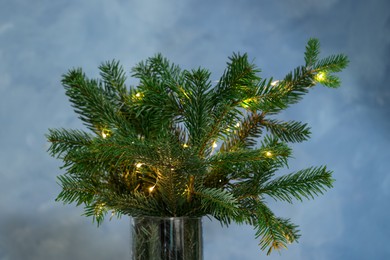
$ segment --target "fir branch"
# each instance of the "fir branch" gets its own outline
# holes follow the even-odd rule
[[[46,134],[46,139],[51,143],[48,150],[51,156],[58,158],[62,158],[62,155],[67,153],[67,151],[77,149],[92,144],[93,136],[83,131],[79,130],[73,130],[71,129],[69,130],[61,128],[63,129],[49,129],[49,134]]]
[[[197,69],[199,70],[186,71],[185,74],[186,83],[183,90],[183,117],[185,118],[184,123],[188,132],[189,140],[188,139],[189,145],[200,148],[202,139],[207,133],[207,131],[213,119],[212,114],[208,112],[212,109],[212,100],[208,92],[211,87],[210,76],[210,72],[206,70]]]
[[[280,96],[282,102],[286,104],[285,108],[292,104],[294,104],[300,101],[304,95],[308,93],[308,89],[313,86],[312,80],[311,79],[310,74],[305,67],[301,66],[294,69],[291,73],[287,74],[283,80],[279,85],[281,87],[285,89],[285,94]]]
[[[222,189],[208,188],[197,189],[194,194],[196,197],[201,199],[202,211],[206,214],[210,214],[224,224],[227,225],[238,215],[238,205],[236,199],[227,191]]]
[[[341,71],[348,66],[349,61],[347,56],[342,54],[337,54],[339,55],[331,55],[325,58],[318,61],[313,68],[316,71],[339,72]]]
[[[272,211],[261,201],[257,201],[256,206],[257,207],[256,216],[257,221],[255,223],[256,233],[256,237],[261,239],[259,244],[262,250],[265,250],[268,246],[267,256],[274,250],[279,250],[283,248],[287,248],[287,244],[291,243],[297,240],[300,236],[297,229],[297,226],[291,223],[288,219],[284,219],[276,217]]]
[[[267,161],[263,162],[258,162],[246,164],[242,167],[239,165],[234,167],[235,171],[231,174],[230,179],[232,180],[229,186],[231,188],[232,192],[236,198],[241,201],[249,197],[258,197],[259,194],[261,194],[261,189],[264,183],[268,182],[275,174],[275,172],[282,166],[275,161]]]
[[[180,67],[174,64],[171,64],[168,59],[161,54],[158,54],[148,59],[144,62],[140,62],[139,64],[132,68],[132,76],[139,79],[144,80],[148,79],[153,78],[161,82],[165,82],[165,83],[169,82],[168,86],[175,86],[182,85],[182,76]],[[174,82],[176,84],[170,84]]]
[[[85,175],[86,176],[96,175],[101,173],[104,168],[104,164],[96,158],[96,153],[88,147],[84,147],[76,149],[67,151],[66,155],[62,159],[64,163],[60,168],[65,169],[67,173],[81,176]]]
[[[291,105],[296,103],[300,101],[305,94],[308,93],[308,89],[314,85],[312,77],[310,73],[306,67],[301,66],[296,68],[285,76],[284,79],[275,85],[270,81],[266,83],[265,81],[259,85],[257,90],[258,96],[254,99],[250,105],[251,109],[260,110],[265,114],[274,114],[278,113],[287,108]]]
[[[277,162],[278,158],[283,159],[290,155],[291,151],[287,146],[282,143],[274,143],[270,146],[262,147],[258,149],[248,150],[239,150],[230,152],[218,153],[212,156],[206,160],[206,163],[211,165],[226,164],[226,163],[233,164],[237,164],[246,162],[257,161],[263,161],[268,160],[271,158]]]
[[[248,178],[248,174],[252,174],[252,167],[256,167],[260,164],[268,165],[269,169],[278,168],[283,166],[287,166],[287,158],[291,155],[291,150],[285,143],[279,142],[278,138],[273,138],[267,135],[262,142],[260,148],[256,149],[244,149],[228,152],[218,153],[205,160],[205,164],[210,166],[211,168],[210,172],[206,175],[205,182],[208,186],[222,186],[231,181],[236,181],[242,179]]]
[[[83,215],[87,217],[93,217],[93,222],[95,222],[96,221],[98,226],[100,226],[104,219],[104,218],[108,211],[107,207],[106,207],[105,203],[104,203],[100,201],[94,201],[93,203],[87,204],[85,206]]]
[[[277,200],[282,200],[287,202],[292,203],[293,198],[297,199],[301,201],[303,198],[310,199],[314,199],[314,196],[317,196],[323,193],[327,188],[331,188],[334,180],[332,179],[331,174],[333,172],[327,170],[325,166],[321,167],[312,167],[307,169],[301,170],[295,173],[285,175],[269,182],[264,184],[261,190],[261,194],[267,195]]]
[[[348,57],[342,54],[337,55],[332,55],[321,60],[316,63],[313,67],[313,71],[315,74],[314,80],[317,81],[323,85],[331,88],[335,88],[339,87],[341,83],[340,78],[332,74],[333,73],[339,72],[347,66],[349,62]]]
[[[281,140],[285,142],[300,142],[308,140],[310,136],[310,129],[307,125],[300,122],[294,121],[283,122],[278,120],[272,119],[267,119],[262,121],[262,125],[270,132]]]
[[[180,211],[180,206],[186,199],[185,195],[186,181],[185,176],[176,173],[176,169],[172,168],[171,169],[167,169],[159,175],[156,181],[156,189],[161,197],[166,206],[166,211],[172,216],[177,216]]]
[[[185,84],[185,73],[176,65],[172,64],[159,53],[145,62],[142,62],[132,69],[133,76],[140,79],[140,84],[137,89],[139,96],[133,106],[133,109],[137,111],[137,117],[141,117],[144,122],[142,126],[144,134],[150,136],[157,136],[160,131],[164,130],[181,121],[183,109],[182,104],[185,94],[183,87]]]
[[[133,128],[127,121],[121,113],[117,105],[111,101],[111,97],[112,95],[101,88],[98,81],[87,79],[81,69],[75,69],[69,71],[63,78],[62,83],[66,91],[66,94],[71,102],[75,112],[80,115],[80,119],[84,122],[87,127],[96,133],[100,134],[104,127],[125,130],[130,132]]]
[[[67,175],[58,176],[59,183],[62,189],[62,190],[57,197],[55,201],[62,201],[69,204],[77,201],[77,207],[83,203],[88,204],[93,200],[96,193],[96,188],[90,181],[73,176]]]
[[[231,106],[235,104],[235,102],[240,101],[245,97],[253,95],[255,90],[255,85],[260,79],[257,75],[260,71],[255,65],[248,62],[248,58],[247,54],[242,55],[234,53],[229,59],[230,60],[227,64],[227,68],[224,72],[222,76],[213,90],[214,106],[217,108],[226,104]],[[220,112],[218,109],[214,112],[219,113],[217,112],[225,113],[223,108]],[[218,118],[218,114],[215,114],[217,118]]]
[[[155,166],[162,162],[158,153],[156,150],[156,143],[150,142],[141,141],[136,139],[132,139],[119,136],[115,136],[108,140],[104,139],[100,140],[96,140],[91,147],[91,150],[94,151],[94,157],[101,162],[107,165],[113,164],[118,165],[125,165],[139,163]]]
[[[212,94],[211,99],[214,103],[211,112],[214,118],[214,122],[208,127],[207,131],[208,133],[203,140],[200,152],[202,153],[206,148],[208,144],[219,137],[224,130],[230,127],[237,122],[241,113],[237,108],[241,101],[246,99],[250,94],[254,94],[256,90],[254,85],[261,79],[256,75],[259,71],[254,65],[249,63],[246,55],[233,54],[228,63],[228,67],[211,93]]]
[[[141,216],[169,216],[161,204],[152,196],[146,195],[139,192],[135,192],[130,194],[109,194],[101,198],[106,205],[124,215],[129,215],[134,217]]]
[[[304,56],[306,67],[312,67],[318,60],[318,56],[320,52],[320,44],[318,39],[310,38],[306,46],[306,50]]]
[[[261,128],[263,123],[264,115],[265,114],[251,113],[241,122],[236,124],[234,128],[228,130],[227,138],[224,141],[221,146],[220,151],[221,152],[233,151],[242,148],[250,148],[256,144],[256,138],[260,137],[262,132]]]
[[[126,79],[126,76],[123,68],[118,61],[112,60],[101,64],[99,67],[100,72],[100,76],[102,77],[104,85],[106,92],[112,94],[110,95],[114,100],[114,98],[118,100],[118,106],[120,103],[128,93],[125,83]]]

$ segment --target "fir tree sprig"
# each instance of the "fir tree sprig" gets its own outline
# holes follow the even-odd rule
[[[285,175],[277,176],[278,170],[287,166],[292,153],[289,143],[299,143],[309,139],[311,133],[308,124],[295,121],[283,121],[275,118],[277,114],[300,101],[308,91],[318,83],[331,88],[340,86],[340,79],[335,75],[347,66],[348,60],[344,54],[334,55],[321,59],[319,40],[309,39],[304,56],[305,64],[294,69],[281,80],[267,79],[260,76],[260,69],[249,61],[246,54],[234,54],[229,59],[226,69],[217,84],[213,85],[210,72],[203,68],[184,70],[159,54],[136,65],[132,70],[132,76],[140,81],[137,87],[126,86],[126,74],[118,61],[105,62],[99,66],[101,79],[88,79],[81,68],[72,69],[63,76],[62,82],[73,108],[89,131],[66,129],[50,129],[46,139],[51,143],[49,154],[63,161],[64,173],[57,178],[62,190],[56,200],[66,203],[84,204],[86,216],[91,216],[100,225],[107,213],[111,212],[112,216],[183,216],[198,217],[211,215],[223,224],[245,223],[253,226],[260,241],[260,248],[268,252],[286,247],[300,237],[297,227],[287,219],[276,217],[266,203],[266,197],[291,203],[296,200],[312,199],[333,186],[331,172],[325,166],[311,167]]]

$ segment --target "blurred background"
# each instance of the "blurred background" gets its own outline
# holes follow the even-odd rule
[[[73,111],[60,83],[61,75],[73,67],[82,67],[90,78],[97,77],[100,62],[118,59],[128,71],[138,62],[160,52],[173,62],[186,69],[202,66],[210,70],[217,81],[226,66],[227,58],[234,52],[247,53],[262,70],[262,77],[282,78],[295,67],[304,64],[303,55],[307,40],[311,37],[319,38],[322,48],[322,57],[332,54],[343,53],[350,57],[350,66],[341,74],[342,88],[335,90],[318,86],[299,103],[281,115],[281,119],[303,121],[312,127],[311,141],[293,146],[295,159],[290,161],[290,172],[314,165],[326,165],[334,171],[335,187],[317,199],[291,204],[270,202],[271,207],[278,216],[289,218],[300,227],[302,235],[300,242],[290,245],[289,249],[267,256],[260,249],[251,227],[239,226],[221,227],[217,221],[204,218],[204,259],[215,260],[288,259],[292,260],[333,259],[390,259],[388,240],[390,229],[390,152],[390,90],[388,77],[390,70],[390,2],[386,0],[292,0],[278,1],[256,0],[165,0],[85,0],[81,1],[65,0],[0,0],[0,260],[76,259],[130,259],[129,234],[129,218],[125,216],[118,220],[106,221],[98,229],[89,218],[81,216],[82,208],[53,202],[61,188],[56,184],[56,176],[63,172],[57,168],[62,164],[47,154],[48,144],[44,136],[48,128],[84,128]],[[133,79],[129,79],[128,84],[136,83]]]

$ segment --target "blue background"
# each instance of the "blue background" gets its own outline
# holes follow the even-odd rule
[[[49,259],[129,259],[129,218],[107,221],[99,229],[87,218],[81,216],[82,208],[53,202],[60,189],[56,183],[60,162],[50,157],[46,152],[48,145],[44,136],[48,128],[83,128],[69,104],[60,83],[61,75],[73,67],[82,67],[90,77],[97,77],[99,63],[116,58],[120,60],[127,70],[140,61],[159,52],[184,68],[205,67],[211,69],[213,79],[218,80],[225,67],[227,59],[233,52],[246,52],[263,71],[262,76],[281,78],[293,68],[302,64],[305,44],[310,37],[318,37],[322,46],[322,57],[330,54],[343,53],[349,56],[352,64],[340,75],[343,83],[341,89],[333,90],[319,86],[307,95],[304,100],[281,115],[282,119],[307,122],[312,128],[312,140],[293,146],[295,159],[290,162],[291,171],[314,165],[325,164],[334,171],[335,187],[315,200],[287,204],[270,201],[270,205],[277,215],[290,218],[300,226],[302,236],[299,243],[290,245],[289,249],[267,257],[260,250],[252,228],[245,226],[221,227],[217,221],[204,220],[205,259],[270,259],[310,260],[315,259],[390,259],[389,235],[390,165],[389,141],[390,119],[389,57],[390,53],[390,2],[386,0],[347,0],[221,1],[95,0],[80,1],[50,0],[0,0],[0,260]],[[135,84],[134,79],[129,79],[129,84]]]

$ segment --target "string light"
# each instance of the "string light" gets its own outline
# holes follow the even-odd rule
[[[180,91],[184,94],[187,99],[191,99],[190,98],[186,91],[185,91],[183,87],[179,86]]]
[[[135,99],[141,100],[139,99],[142,99],[143,95],[143,93],[142,92],[138,92],[134,95]]]
[[[99,203],[95,209],[95,214],[98,215],[102,214],[102,213],[105,208],[105,203]]]
[[[247,109],[249,107],[248,103],[245,102],[247,101],[242,101],[244,102],[240,105],[244,108]]]
[[[156,179],[156,183],[152,186],[151,185],[148,189],[150,193],[153,192],[157,184],[158,179],[157,181]]]
[[[104,129],[101,131],[101,135],[103,139],[105,139],[110,136],[110,131],[106,129]]]
[[[315,79],[316,81],[321,82],[325,81],[326,79],[326,73],[324,72],[320,72],[316,74]]]
[[[143,164],[143,163],[138,162],[140,163],[136,163],[135,167],[136,165],[136,168],[140,168]]]
[[[211,146],[212,147],[210,155],[212,155],[217,147],[218,147],[218,145],[216,141],[214,141]]]
[[[268,151],[265,153],[266,157],[272,157],[273,156],[272,152]]]
[[[183,146],[183,148],[188,148],[190,146],[185,143],[181,146]]]
[[[252,102],[252,105],[255,101],[256,103],[257,98],[255,97],[251,97],[253,98],[249,98],[242,101],[241,105],[243,108],[247,108],[249,107]]]
[[[270,83],[272,84],[269,85],[273,86],[275,86],[281,81],[278,80],[276,80]]]

